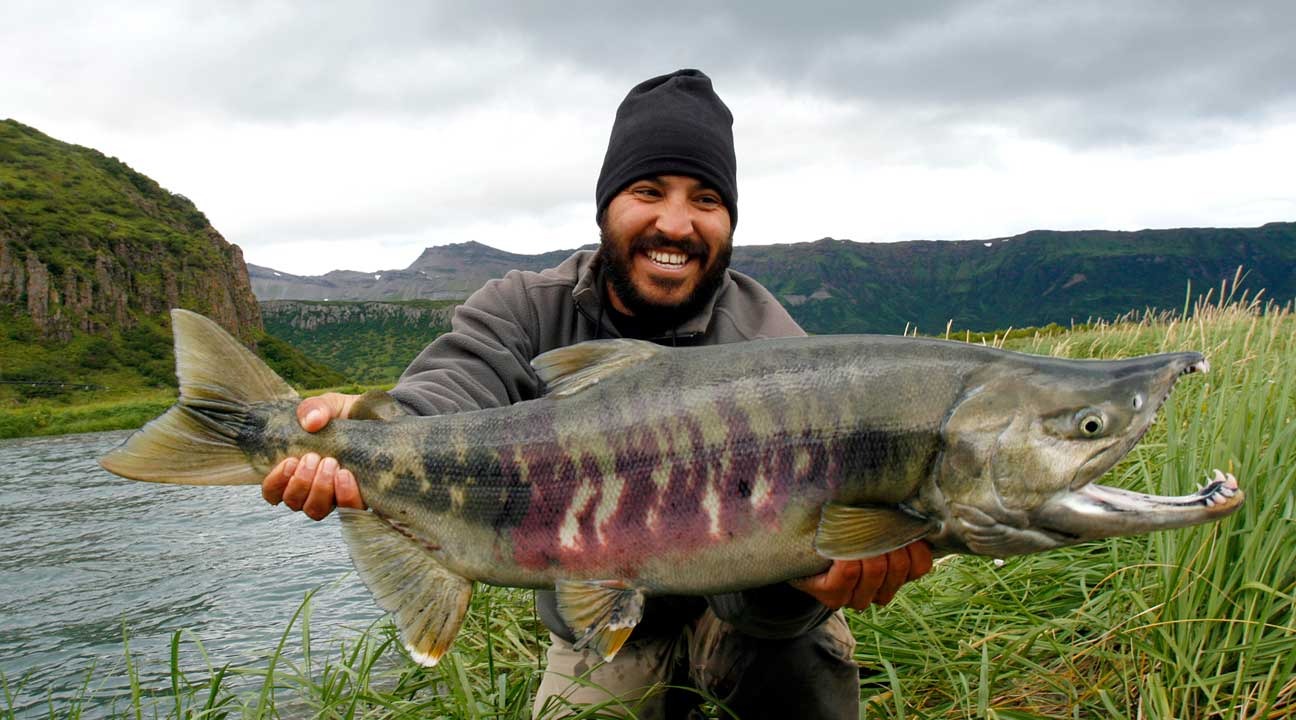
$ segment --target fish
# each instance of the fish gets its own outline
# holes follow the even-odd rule
[[[199,485],[258,484],[281,459],[311,452],[335,457],[355,474],[367,510],[340,509],[341,532],[359,576],[393,621],[412,659],[432,666],[445,654],[464,619],[475,583],[556,590],[559,613],[577,641],[610,660],[629,636],[649,595],[712,595],[822,573],[833,561],[873,557],[924,538],[937,554],[964,553],[1001,558],[1105,538],[1194,525],[1223,518],[1241,507],[1245,497],[1234,475],[1217,471],[1202,488],[1184,496],[1163,498],[1095,483],[1140,441],[1180,377],[1210,369],[1201,353],[1176,352],[1117,360],[1063,360],[944,340],[872,335],[834,335],[756,340],[718,346],[670,348],[626,338],[593,341],[545,352],[531,361],[545,395],[505,407],[426,417],[407,416],[387,392],[366,392],[350,413],[316,433],[304,432],[295,416],[299,395],[249,350],[207,317],[178,308],[171,313],[179,388],[178,402],[101,459],[103,469],[134,480]]]

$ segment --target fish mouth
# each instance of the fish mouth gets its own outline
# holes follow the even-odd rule
[[[1243,505],[1245,496],[1234,475],[1216,469],[1212,477],[1194,493],[1181,496],[1157,496],[1091,483],[1077,490],[1069,491],[1045,504],[1036,515],[1036,524],[1040,530],[1068,538],[1075,542],[1189,526],[1219,519],[1233,513]]]

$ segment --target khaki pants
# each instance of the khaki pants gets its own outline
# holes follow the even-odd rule
[[[610,663],[605,663],[591,650],[575,651],[567,641],[551,635],[552,643],[547,653],[548,664],[535,699],[532,715],[538,719],[561,718],[571,713],[570,706],[585,706],[613,701],[604,711],[610,717],[636,717],[642,720],[669,720],[702,716],[696,706],[704,700],[699,690],[729,711],[720,717],[753,720],[764,718],[855,719],[859,717],[859,671],[852,659],[855,641],[841,612],[835,613],[815,630],[798,637],[782,640],[759,639],[742,634],[708,610],[692,625],[676,635],[630,640]]]

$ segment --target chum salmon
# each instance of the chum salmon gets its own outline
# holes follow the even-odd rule
[[[559,612],[578,640],[610,660],[635,628],[646,594],[707,595],[756,587],[823,572],[833,560],[872,557],[924,538],[939,553],[960,552],[1000,557],[1220,519],[1240,508],[1244,497],[1233,475],[1218,472],[1198,491],[1177,498],[1147,495],[1094,483],[1138,443],[1180,376],[1209,369],[1203,355],[1184,351],[1118,360],[1073,360],[1036,356],[945,340],[859,335],[799,337],[674,349],[632,339],[598,340],[547,352],[531,363],[548,390],[543,397],[506,407],[428,417],[407,416],[386,392],[366,393],[347,419],[334,420],[319,433],[304,432],[294,414],[300,396],[265,364],[215,323],[189,310],[171,311],[180,391],[178,403],[100,460],[106,470],[136,480],[199,485],[258,484],[281,459],[311,452],[336,458],[355,475],[368,511],[339,509],[343,535],[360,577],[392,619],[413,659],[433,665],[448,648],[466,613],[474,582],[557,591]]]

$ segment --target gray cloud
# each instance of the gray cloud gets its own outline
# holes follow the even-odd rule
[[[744,192],[765,193],[766,219],[745,223],[745,238],[771,226],[763,241],[808,239],[800,221],[779,225],[784,197],[812,185],[817,193],[800,201],[848,208],[812,232],[888,238],[1001,234],[1009,222],[1052,223],[1059,215],[1086,226],[1141,226],[1187,216],[1194,223],[1277,219],[1292,204],[1272,177],[1296,116],[1296,2],[1196,0],[1038,2],[1033,0],[684,3],[575,0],[564,3],[343,1],[9,0],[0,23],[0,115],[33,124],[63,140],[99,147],[199,201],[234,242],[285,247],[322,242],[338,247],[373,237],[460,241],[479,231],[511,242],[519,234],[558,236],[569,247],[589,240],[592,186],[616,103],[635,82],[678,67],[701,67],[735,110]],[[1145,186],[1164,187],[1189,174],[1203,179],[1160,200],[1101,194],[1115,176],[1145,171]],[[1031,201],[1032,215],[997,198],[1027,195],[1047,175],[1051,192]],[[971,202],[966,184],[1000,189]],[[1253,136],[1277,145],[1251,154]],[[923,202],[901,206],[896,189]]]
[[[42,65],[53,85],[90,83],[88,103],[109,103],[128,96],[136,106],[122,111],[121,121],[149,122],[150,108],[174,108],[263,122],[370,113],[438,114],[509,97],[540,103],[576,102],[566,81],[574,73],[598,78],[618,94],[642,78],[682,66],[703,67],[725,93],[760,84],[866,104],[900,114],[931,114],[1006,124],[1073,144],[1156,142],[1167,133],[1193,135],[1203,123],[1253,123],[1296,106],[1296,5],[1282,0],[1231,3],[1210,1],[1041,3],[1024,0],[894,3],[867,2],[702,4],[601,2],[541,3],[507,2],[412,3],[396,2],[208,3],[110,6],[43,18],[33,4],[27,12],[65,40],[61,61]],[[19,22],[0,35],[18,53],[29,35]]]

